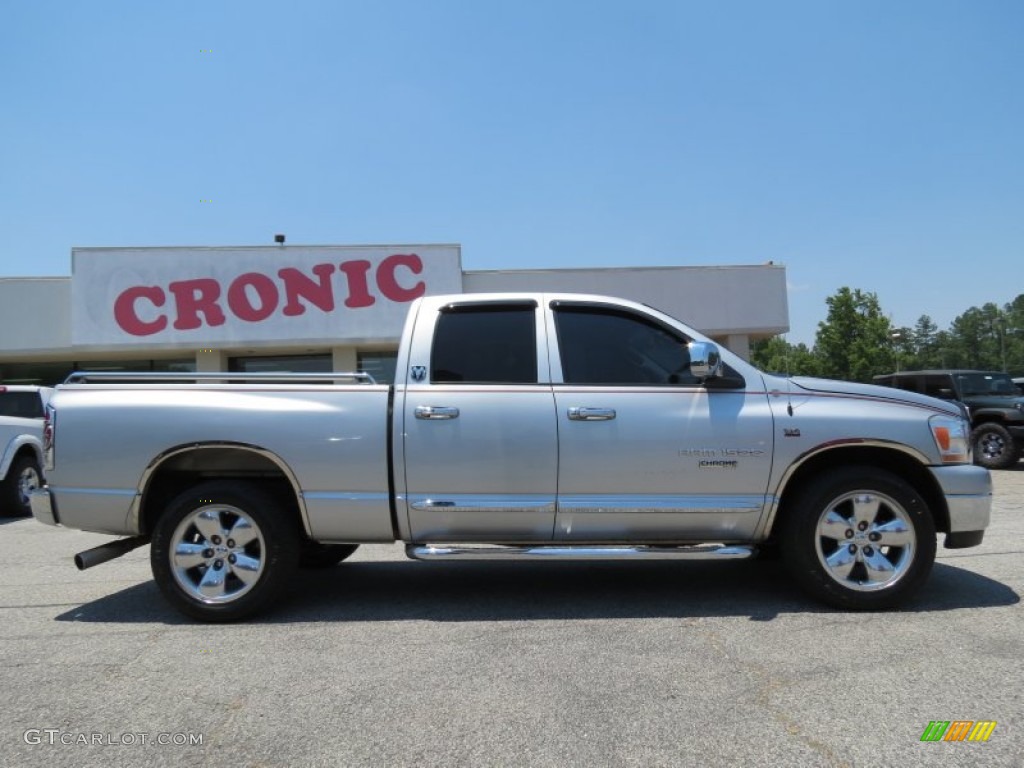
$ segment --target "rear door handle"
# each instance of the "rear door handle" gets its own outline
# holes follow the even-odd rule
[[[568,419],[578,421],[601,421],[616,419],[616,411],[611,408],[587,407],[570,407],[568,410]]]
[[[417,406],[414,411],[416,419],[427,420],[448,420],[457,418],[459,415],[459,409],[455,407],[435,406]]]

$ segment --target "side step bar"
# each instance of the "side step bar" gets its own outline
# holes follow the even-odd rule
[[[586,546],[540,545],[517,546],[503,545],[475,545],[407,544],[406,555],[413,560],[502,560],[506,559],[527,560],[574,560],[578,561],[629,560],[726,560],[747,559],[756,553],[755,547],[744,545],[726,545],[720,544],[684,546],[622,545],[592,545]]]

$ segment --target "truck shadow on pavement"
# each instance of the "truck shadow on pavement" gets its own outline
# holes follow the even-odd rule
[[[250,619],[247,623],[436,621],[441,622],[575,620],[637,618],[748,617],[752,621],[770,621],[785,613],[846,613],[815,602],[796,589],[780,563],[567,563],[514,564],[478,563],[427,564],[408,561],[354,561],[331,569],[301,571],[277,608]],[[965,569],[937,563],[928,582],[911,602],[894,613],[912,613],[1015,605],[1021,598],[1008,586]],[[153,582],[146,582],[79,606],[56,617],[57,621],[180,624],[192,623],[165,603]]]

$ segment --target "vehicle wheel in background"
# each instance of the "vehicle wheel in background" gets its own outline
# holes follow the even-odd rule
[[[297,520],[278,500],[255,485],[236,481],[211,481],[196,486],[173,500],[158,520],[153,531],[151,545],[151,565],[154,577],[163,594],[174,607],[187,615],[205,621],[231,621],[250,616],[268,607],[281,593],[295,572],[299,557],[301,541]]]
[[[40,469],[35,457],[28,455],[21,455],[14,460],[10,466],[6,476],[0,486],[0,515],[7,516],[22,516],[31,515],[31,508],[29,502],[29,495],[30,491],[41,486],[42,482]]]
[[[923,499],[909,484],[891,473],[871,467],[850,467],[828,473],[798,491],[796,497],[788,502],[782,525],[781,545],[786,565],[800,586],[816,597],[836,607],[858,610],[882,609],[894,606],[919,587],[929,574],[935,558],[936,538],[934,521]]]
[[[990,469],[1002,469],[1012,466],[1018,461],[1019,450],[1013,438],[1005,427],[997,423],[982,423],[972,431],[971,436],[975,463]]]
[[[357,549],[359,545],[351,544],[324,544],[308,540],[303,542],[299,560],[299,568],[320,569],[334,566],[351,556]]]

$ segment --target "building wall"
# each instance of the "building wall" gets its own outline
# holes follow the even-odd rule
[[[738,334],[775,335],[789,330],[785,267],[767,264],[755,266],[693,267],[639,267],[598,269],[466,271],[463,277],[464,292],[511,291],[549,291],[606,294],[641,302],[663,311],[708,335],[717,337]]]
[[[173,320],[169,285],[175,281],[214,271],[209,265],[216,263],[225,291],[233,277],[259,270],[277,280],[276,269],[292,264],[307,272],[317,264],[386,259],[388,253],[423,253],[423,271],[399,270],[402,291],[422,282],[425,294],[519,291],[589,293],[623,297],[651,305],[691,325],[746,358],[750,341],[788,331],[785,267],[776,265],[705,267],[635,267],[596,269],[461,271],[459,246],[353,246],[218,248],[75,249],[73,277],[39,278],[0,278],[0,378],[14,366],[55,364],[46,370],[51,377],[57,369],[124,366],[130,369],[133,361],[160,371],[187,365],[199,371],[226,371],[232,357],[313,356],[337,370],[356,370],[361,355],[396,349],[406,297],[388,310],[383,295],[371,311],[385,310],[386,327],[367,321],[367,309],[345,307],[345,275],[333,274],[337,303],[329,313],[309,305],[315,326],[283,316],[281,306],[263,325],[238,323],[229,337],[214,338],[223,328],[200,329],[193,335],[178,333],[119,338],[108,328],[90,332],[108,319],[121,288],[108,289],[104,269],[109,271],[109,285],[162,285],[167,300],[161,306],[142,295],[131,308],[147,323],[162,314]]]
[[[67,277],[48,278],[0,278],[0,359],[46,357],[64,350],[71,352],[71,279]]]

